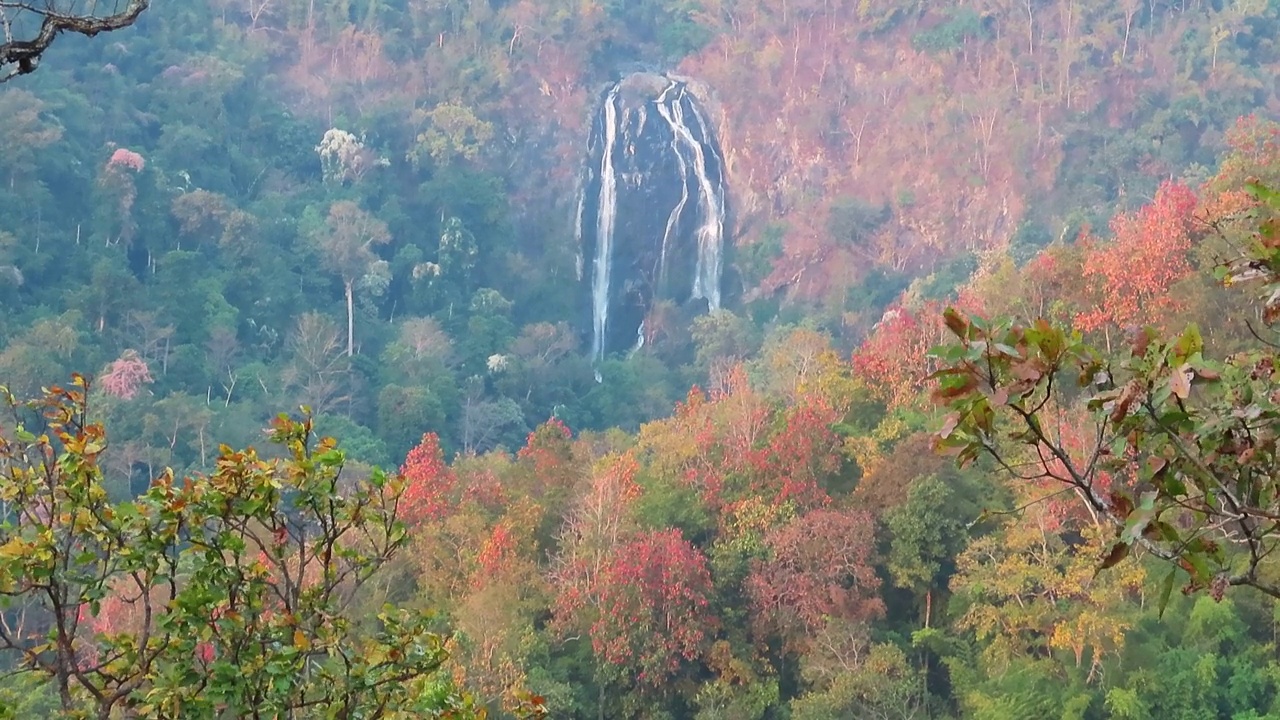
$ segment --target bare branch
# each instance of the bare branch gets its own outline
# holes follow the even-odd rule
[[[108,14],[82,13],[61,10],[51,1],[39,6],[32,0],[0,0],[0,27],[3,31],[3,41],[0,45],[0,83],[35,70],[40,59],[59,34],[67,32],[93,37],[100,33],[118,30],[132,25],[150,5],[150,0],[128,0],[122,9],[117,2],[116,11]],[[23,26],[23,14],[39,18],[39,27],[29,39],[20,37]]]

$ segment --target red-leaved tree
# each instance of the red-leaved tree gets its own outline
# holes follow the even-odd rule
[[[892,408],[919,402],[931,371],[928,351],[947,337],[941,318],[943,306],[936,302],[926,302],[922,307],[914,308],[901,305],[889,308],[852,355],[852,362],[856,374],[865,381],[879,400],[887,403]],[[980,312],[983,305],[981,298],[969,291],[963,291],[949,305],[971,312]]]
[[[562,491],[575,485],[580,469],[574,461],[571,430],[560,420],[553,417],[528,434],[525,446],[517,452],[518,460],[529,467],[531,480],[526,492],[536,498],[540,498],[548,492]]]
[[[1159,189],[1153,202],[1133,214],[1118,214],[1110,225],[1115,238],[1107,244],[1086,236],[1087,248],[1083,270],[1085,280],[1095,299],[1095,305],[1077,315],[1076,326],[1085,331],[1153,324],[1163,326],[1181,306],[1175,294],[1170,292],[1174,284],[1188,276],[1192,270],[1188,257],[1192,242],[1192,219],[1198,201],[1192,190],[1183,184],[1166,182]]]
[[[439,519],[447,514],[452,506],[452,494],[457,483],[455,475],[445,462],[438,436],[434,433],[423,434],[421,442],[409,452],[401,471],[406,481],[406,486],[401,498],[401,516],[406,523],[411,525],[422,521]]]
[[[805,509],[823,506],[830,500],[822,486],[827,479],[839,470],[841,440],[831,427],[840,419],[835,410],[821,397],[802,398],[798,404],[785,410],[778,430],[773,434],[763,452],[757,454],[758,468],[756,490],[773,495],[776,503],[790,501]]]
[[[551,572],[551,581],[556,591],[555,609],[556,623],[563,628],[579,628],[601,612],[601,578],[612,559],[634,530],[631,511],[640,489],[634,480],[638,467],[635,457],[630,454],[604,460],[592,477],[591,484],[566,521],[560,535],[560,548]]]
[[[705,557],[676,530],[640,533],[631,513],[641,490],[635,479],[640,466],[632,453],[605,459],[593,474],[591,484],[566,522],[560,540],[560,550],[548,577],[555,595],[553,606],[554,624],[562,635],[587,634],[602,669],[636,680],[643,687],[658,688],[687,661],[697,658],[703,650],[712,621],[707,599],[712,587]]]
[[[109,364],[98,379],[98,385],[106,394],[125,400],[133,399],[144,385],[153,382],[147,363],[134,350],[126,350],[118,359]]]
[[[711,583],[705,556],[682,536],[680,530],[646,532],[618,549],[602,572],[597,589],[601,613],[590,629],[593,650],[604,662],[627,668],[639,684],[657,688],[678,671],[682,663],[699,658],[709,644],[708,632],[714,621],[708,605]]]
[[[859,622],[871,620],[883,614],[884,606],[878,594],[880,580],[874,569],[874,522],[869,514],[855,510],[820,509],[807,513],[768,533],[764,540],[771,556],[766,560],[756,562],[745,584],[752,606],[756,628],[762,635],[780,638],[786,651],[803,652],[830,619]]]

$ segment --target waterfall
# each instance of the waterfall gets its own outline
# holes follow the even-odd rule
[[[699,269],[700,286],[694,287],[694,296],[707,298],[710,310],[720,309],[721,301],[721,282],[723,267],[726,215],[726,191],[724,179],[724,164],[716,144],[705,141],[712,136],[709,128],[697,106],[691,103],[690,107],[698,126],[703,143],[698,144],[700,164],[699,169],[699,183],[704,189],[704,198],[707,203],[704,216],[705,220],[699,231],[700,264]],[[708,166],[702,153],[704,144],[720,169],[713,189],[707,174]]]
[[[698,201],[700,222],[696,231],[698,249],[697,262],[692,290],[692,298],[707,298],[710,309],[718,309],[720,305],[720,285],[723,242],[724,214],[723,188],[714,186],[708,175],[707,161],[702,142],[696,139],[684,119],[686,86],[674,82],[657,101],[659,112],[671,127],[673,150],[679,162],[684,190],[684,194],[668,223],[669,228],[682,210],[687,196],[687,166],[679,147],[682,143],[692,152],[694,173],[699,190]],[[704,139],[709,134],[700,114],[690,103],[690,108],[698,124],[700,134]],[[665,100],[670,90],[677,87],[679,91],[675,102],[668,104]],[[664,239],[664,249],[668,242]]]
[[[660,254],[658,282],[660,286],[665,285],[667,264],[667,257],[672,238],[689,198],[689,191],[687,179],[688,171],[687,163],[681,151],[681,144],[674,132],[671,146],[677,162],[681,184],[681,197],[669,216],[664,232]],[[666,99],[671,90],[677,87],[676,83],[672,82],[664,91],[656,102],[660,113],[674,129],[674,123],[665,107]]]
[[[575,246],[576,250],[575,261],[575,267],[576,277],[579,282],[583,281],[584,273],[584,258],[582,246],[583,236],[583,218],[585,210],[586,200],[585,191],[583,187],[579,187],[577,191],[578,199],[575,226]]]
[[[610,278],[612,267],[612,243],[615,226],[617,203],[617,174],[613,160],[614,148],[618,137],[617,102],[620,85],[615,85],[606,98],[604,108],[604,127],[605,139],[602,156],[599,198],[597,213],[596,251],[594,261],[592,287],[594,337],[593,342],[593,355],[597,360],[603,359],[605,350],[605,331],[608,319]]]
[[[695,95],[685,81],[648,73],[635,73],[612,85],[601,97],[588,142],[588,155],[577,199],[575,235],[579,250],[580,281],[589,275],[593,358],[597,363],[613,352],[633,352],[643,345],[643,322],[656,300],[667,300],[682,306],[691,300],[704,300],[710,310],[720,308],[727,218],[727,196],[723,157]]]

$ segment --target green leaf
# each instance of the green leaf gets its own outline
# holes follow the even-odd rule
[[[1161,583],[1160,592],[1158,598],[1158,617],[1162,618],[1169,601],[1175,581],[1177,569],[1171,568]]]
[[[1280,191],[1275,190],[1270,188],[1259,181],[1254,180],[1245,182],[1246,191],[1256,199],[1275,208],[1280,208]]]
[[[1183,556],[1192,570],[1192,580],[1199,584],[1205,584],[1210,580],[1211,576],[1207,561],[1204,555],[1196,552],[1188,552]]]
[[[1179,541],[1180,537],[1177,531],[1173,526],[1166,522],[1161,520],[1157,520],[1150,523],[1144,533],[1149,537],[1168,543],[1175,543]]]
[[[1194,355],[1200,353],[1203,349],[1203,339],[1197,325],[1193,323],[1189,325],[1173,346],[1175,361],[1180,364],[1187,361]]]

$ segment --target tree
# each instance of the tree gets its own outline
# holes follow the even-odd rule
[[[332,410],[348,399],[346,392],[350,381],[351,360],[343,354],[338,326],[330,317],[316,313],[306,313],[298,317],[296,328],[286,343],[292,357],[282,372],[282,379],[286,387],[293,392],[299,404],[309,407],[315,412],[324,413]]]
[[[348,357],[354,355],[354,294],[355,284],[371,272],[378,260],[372,246],[385,244],[392,239],[386,224],[362,209],[353,201],[338,201],[331,205],[324,230],[318,234],[317,239],[325,262],[340,278],[343,284],[347,311],[347,332],[346,353]]]
[[[422,521],[439,519],[449,512],[457,482],[453,472],[445,463],[438,437],[433,433],[423,434],[420,444],[410,451],[401,469],[406,481],[402,502],[404,520],[412,525]]]
[[[138,227],[134,209],[138,195],[137,178],[146,167],[146,159],[141,155],[125,148],[117,148],[99,173],[98,186],[102,203],[96,214],[102,234],[106,236],[104,242],[108,247],[123,242],[126,247],[131,245]]]
[[[952,488],[960,482],[947,483],[937,476],[927,476],[911,482],[904,502],[885,513],[882,521],[891,534],[885,565],[895,585],[924,596],[923,627],[930,627],[935,589],[946,585],[952,559],[962,550],[967,540],[967,520],[978,515],[977,508]]]
[[[320,157],[323,176],[326,181],[340,183],[359,182],[371,168],[387,165],[387,160],[379,158],[364,145],[363,139],[349,132],[336,128],[330,128],[324,135],[319,145],[314,148]]]
[[[72,311],[60,316],[48,317],[36,322],[21,335],[11,339],[0,353],[0,383],[18,393],[34,394],[38,392],[51,372],[58,372],[67,365],[80,350],[82,345],[81,333],[76,329],[83,325],[83,318],[78,312]]]
[[[603,569],[598,589],[602,613],[591,629],[593,647],[598,655],[607,662],[629,668],[640,685],[659,688],[678,670],[682,662],[697,659],[705,650],[708,632],[714,621],[707,603],[712,583],[704,555],[676,530],[645,532],[617,551]]]
[[[567,394],[565,386],[570,381],[563,367],[576,357],[578,339],[568,324],[563,322],[555,324],[542,322],[526,325],[511,346],[514,367],[507,372],[502,385],[510,388],[509,396],[523,398],[527,406],[531,404],[535,407],[552,407],[552,401]]]
[[[990,322],[966,317],[953,309],[944,314],[947,326],[960,342],[935,350],[940,365],[936,394],[952,411],[941,429],[938,442],[963,464],[987,455],[1021,482],[1055,481],[1077,496],[1090,513],[1114,527],[1114,539],[1100,566],[1109,568],[1137,546],[1175,565],[1165,573],[1159,597],[1162,607],[1181,573],[1188,592],[1207,588],[1218,598],[1231,586],[1249,586],[1280,598],[1280,582],[1268,570],[1266,559],[1280,543],[1280,472],[1276,468],[1280,418],[1280,395],[1273,391],[1280,360],[1275,342],[1262,339],[1223,361],[1208,359],[1199,329],[1192,325],[1176,338],[1164,340],[1154,328],[1134,329],[1115,358],[1042,319],[1028,326],[1008,320]],[[1231,283],[1256,282],[1262,284],[1263,320],[1270,325],[1280,319],[1280,193],[1256,184],[1249,188],[1254,201],[1243,212],[1255,229],[1252,247],[1223,265],[1219,274]],[[1089,414],[1091,422],[1084,451],[1076,450],[1054,421],[1055,408],[1076,407]],[[1080,390],[1068,393],[1062,386],[1075,378]]]
[[[0,650],[23,670],[52,681],[63,713],[70,717],[278,716],[407,717],[452,710],[460,717],[481,717],[468,698],[434,675],[446,658],[444,639],[428,630],[425,616],[387,608],[365,623],[342,615],[370,578],[403,547],[407,536],[398,518],[403,479],[376,472],[366,481],[354,482],[343,476],[344,456],[331,438],[315,439],[309,418],[277,417],[268,433],[280,456],[278,460],[223,446],[212,475],[177,479],[166,469],[139,498],[114,502],[108,497],[98,459],[108,443],[103,427],[86,420],[87,382],[76,375],[70,388],[52,387],[43,398],[24,402],[4,393],[9,419],[0,449],[0,493],[6,510],[0,524],[0,581],[7,603],[0,622]]]
[[[831,428],[839,418],[835,410],[821,397],[807,397],[778,415],[778,428],[761,452],[751,454],[755,480],[752,490],[774,493],[778,503],[789,500],[806,509],[823,506],[830,502],[825,488],[840,468],[841,458],[841,440]]]
[[[410,317],[400,323],[397,339],[388,345],[383,355],[384,362],[413,384],[427,384],[445,374],[452,363],[453,342],[436,319]]]
[[[695,699],[699,709],[694,720],[762,720],[779,701],[779,685],[776,676],[760,670],[758,660],[754,662],[735,656],[729,642],[721,640],[714,643],[707,654],[706,663],[716,676],[715,680],[703,684]]]
[[[634,517],[635,504],[642,491],[635,478],[640,467],[633,453],[603,458],[565,524],[560,537],[560,551],[551,568],[549,580],[555,595],[553,606],[554,624],[563,635],[580,634],[589,637],[600,680],[600,715],[604,717],[607,683],[621,679],[633,680],[642,693],[664,692],[685,662],[699,658],[708,643],[713,620],[709,602],[711,579],[704,554],[676,529],[640,532]],[[555,448],[559,434],[557,425],[548,425],[530,437],[530,447]]]
[[[930,301],[916,308],[899,305],[887,309],[852,356],[852,365],[857,375],[866,381],[875,399],[884,402],[892,409],[918,402],[926,383],[930,361],[928,353],[931,346],[945,337],[945,331],[940,321],[939,312],[942,308],[938,302]],[[985,302],[972,292],[961,291],[953,303],[958,307],[969,312],[979,312]]]
[[[689,390],[685,402],[677,402],[672,417],[646,424],[641,428],[639,439],[641,447],[652,454],[651,466],[657,473],[678,477],[686,485],[694,489],[703,501],[714,506],[721,504],[726,464],[741,463],[745,458],[724,458],[713,416],[717,406],[696,385]],[[746,424],[759,419],[749,415],[738,419]]]
[[[620,547],[634,532],[633,508],[641,490],[634,480],[638,468],[634,455],[627,455],[604,459],[592,475],[589,488],[577,501],[577,505],[569,514],[560,533],[560,551],[551,568],[550,579],[556,592],[555,609],[557,624],[562,628],[590,627],[603,613],[603,598],[600,588],[605,570]],[[563,446],[559,424],[547,424],[532,433],[523,455],[537,467],[553,469],[560,464],[556,446]]]
[[[493,124],[479,119],[471,108],[456,102],[440,103],[430,111],[421,109],[415,110],[412,117],[414,125],[425,128],[416,135],[414,144],[406,158],[416,166],[427,164],[429,160],[439,165],[446,165],[459,160],[472,161],[476,160],[492,140],[495,133]]]
[[[147,363],[134,350],[127,350],[119,358],[108,365],[104,372],[99,378],[102,388],[107,394],[121,399],[128,400],[135,397],[143,385],[153,382]]]
[[[662,691],[684,663],[701,657],[708,643],[708,633],[714,622],[708,600],[712,585],[705,556],[676,530],[642,532],[630,540],[591,555],[579,554],[564,559],[553,579],[559,590],[555,611],[557,624],[565,628],[585,628],[595,656],[609,674],[631,679],[645,691]]]
[[[483,378],[474,376],[467,381],[461,410],[460,431],[464,453],[478,453],[488,451],[501,444],[504,438],[518,437],[518,433],[526,429],[520,408],[512,399],[505,397],[489,399],[483,394],[484,389]],[[499,359],[503,356],[492,356]]]
[[[1088,668],[1086,683],[1099,679],[1105,658],[1119,657],[1132,622],[1133,607],[1125,599],[1140,591],[1145,577],[1140,565],[1132,561],[1117,565],[1110,573],[1097,574],[1098,559],[1107,548],[1106,527],[1093,522],[1086,513],[1084,518],[1061,515],[1063,510],[1045,499],[1058,489],[1051,485],[1024,483],[1018,489],[1018,498],[1027,509],[1015,520],[998,531],[975,540],[956,557],[957,573],[950,584],[961,608],[955,626],[972,631],[985,645],[981,658],[982,666],[995,676],[1007,670],[1015,660],[1038,657],[1057,651],[1070,652],[1076,668]]]
[[[34,71],[43,55],[59,34],[76,33],[91,37],[103,32],[115,31],[132,25],[150,5],[150,0],[111,0],[100,4],[92,2],[86,12],[75,0],[0,0],[0,24],[5,28],[4,42],[0,44],[0,82]]]
[[[383,386],[377,397],[377,421],[376,428],[379,436],[397,455],[408,450],[420,435],[423,429],[445,427],[445,405],[439,394],[429,387],[388,384]]]
[[[868,513],[824,509],[810,512],[768,532],[765,537],[769,559],[756,562],[746,584],[759,629],[764,634],[782,638],[786,650],[803,652],[823,628],[832,620],[866,621],[883,615],[884,605],[878,595],[880,584],[874,566],[874,523]]]
[[[1086,238],[1085,243],[1094,245],[1084,254],[1083,275],[1096,300],[1095,306],[1081,313],[1076,320],[1077,326],[1086,331],[1139,324],[1159,324],[1179,310],[1182,299],[1170,292],[1174,284],[1191,273],[1188,252],[1191,246],[1191,218],[1197,204],[1195,195],[1184,185],[1166,182],[1158,191],[1154,201],[1133,215],[1121,214],[1112,221],[1113,242],[1101,244]]]
[[[912,667],[904,652],[894,645],[881,644],[863,649],[820,690],[813,691],[792,702],[792,717],[796,720],[824,720],[837,717],[855,717],[870,720],[909,720],[929,717],[922,671]]]
[[[56,119],[46,115],[50,109],[46,103],[35,95],[24,90],[13,89],[0,95],[0,111],[7,119],[0,131],[0,145],[9,149],[0,163],[1,178],[14,190],[20,180],[27,181],[35,172],[37,159],[45,148],[62,139],[63,129]]]
[[[744,360],[759,348],[758,330],[746,319],[738,316],[726,309],[718,308],[705,315],[700,315],[691,322],[690,331],[695,343],[697,361],[700,367],[710,368],[717,362],[735,362]]]

